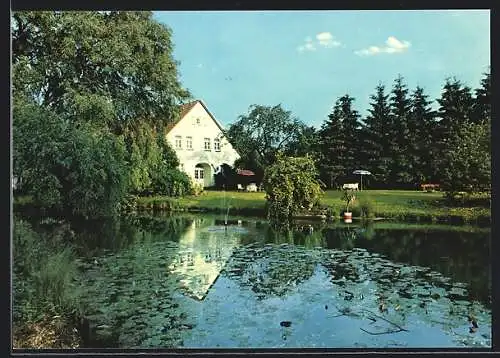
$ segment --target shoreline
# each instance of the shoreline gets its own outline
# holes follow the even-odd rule
[[[382,220],[406,223],[425,223],[459,225],[491,226],[491,210],[483,206],[468,207],[464,206],[452,206],[440,205],[441,196],[437,193],[426,193],[410,191],[395,191],[382,191],[362,192],[371,203],[368,217],[362,216],[360,210],[363,198],[358,204],[352,207],[353,220],[362,220],[377,221]],[[231,216],[248,216],[266,219],[266,201],[263,193],[249,193],[206,191],[200,195],[174,198],[164,196],[138,197],[121,209],[124,214],[149,212],[194,213],[210,213],[225,214]],[[336,197],[336,192],[327,192],[320,204],[320,208],[312,212],[305,212],[295,215],[293,220],[323,221],[342,220],[343,203]],[[57,216],[65,217],[63,213],[39,207],[25,197],[14,198],[13,211],[21,211],[28,215]]]
[[[442,214],[438,215],[428,214],[422,214],[420,215],[409,212],[404,212],[398,215],[387,215],[377,213],[375,217],[371,217],[367,218],[353,215],[352,220],[385,221],[392,221],[404,223],[426,223],[456,225],[470,225],[487,226],[491,225],[491,216],[484,216],[480,215],[474,216],[470,216],[451,214]],[[159,205],[142,205],[138,204],[135,209],[127,210],[126,213],[162,212],[183,213],[216,213],[220,214],[224,213],[228,210],[224,208],[189,206],[183,206],[167,209]],[[262,218],[266,220],[266,213],[264,209],[254,208],[230,208],[229,212],[229,216],[236,215]],[[331,216],[323,214],[302,214],[293,216],[293,220],[324,221],[343,220],[343,216],[337,215]]]

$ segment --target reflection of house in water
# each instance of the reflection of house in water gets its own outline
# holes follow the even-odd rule
[[[227,229],[223,226],[217,225],[213,225],[213,221],[202,220],[196,219],[179,240],[179,253],[169,268],[171,272],[181,276],[181,285],[191,297],[202,300],[218,277],[239,241],[238,238],[242,228],[230,226]]]

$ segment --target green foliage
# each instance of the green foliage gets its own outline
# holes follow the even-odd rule
[[[78,297],[78,291],[75,285],[75,280],[78,274],[75,264],[74,252],[67,246],[63,245],[61,241],[66,239],[70,232],[66,230],[50,235],[42,236],[33,231],[31,225],[24,221],[14,218],[13,235],[13,284],[14,320],[25,323],[36,321],[50,314],[70,314],[76,312],[80,309]],[[62,234],[65,238],[57,238]]]
[[[436,125],[435,118],[436,114],[431,108],[431,101],[428,100],[428,96],[424,94],[423,88],[417,86],[411,97],[411,112],[408,121],[408,127],[410,135],[408,139],[407,152],[409,159],[409,164],[412,169],[410,173],[412,177],[412,183],[416,185],[427,182],[435,182],[432,158],[439,155],[433,147],[428,145],[433,141],[433,132]]]
[[[152,187],[153,191],[158,194],[173,197],[177,197],[194,194],[194,191],[190,177],[185,173],[177,169],[169,169],[165,167],[160,167],[154,179],[154,183]]]
[[[389,95],[385,93],[385,86],[379,84],[376,88],[376,92],[370,96],[371,102],[368,110],[369,114],[364,120],[364,124],[360,131],[360,140],[362,144],[361,149],[361,162],[364,167],[369,169],[376,178],[378,186],[382,187],[387,185],[389,176],[390,148],[390,139],[388,134],[386,128],[390,115],[390,109],[388,101]]]
[[[443,155],[440,169],[443,178],[441,186],[449,198],[460,192],[472,193],[477,192],[491,191],[491,133],[489,120],[479,124],[468,123],[462,126],[458,131],[456,135],[452,137]]]
[[[313,160],[308,157],[286,157],[278,154],[276,162],[267,168],[264,177],[264,188],[266,192],[266,198],[268,206],[268,217],[273,224],[283,224],[288,223],[291,218],[301,210],[310,210],[313,206],[318,204],[322,194],[322,190],[318,181],[318,174]]]
[[[284,151],[286,155],[296,157],[302,156],[309,155],[316,159],[319,153],[319,137],[318,132],[314,126],[308,126],[302,123],[298,125],[297,131],[287,143]]]
[[[376,182],[370,187],[415,189],[421,184],[426,182],[437,183],[448,180],[443,176],[444,158],[443,154],[447,151],[453,138],[457,136],[462,126],[469,122],[478,124],[491,118],[491,77],[488,71],[482,79],[480,88],[476,89],[474,99],[471,89],[454,78],[447,79],[438,102],[441,108],[436,113],[431,107],[432,103],[419,85],[411,94],[401,74],[395,80],[390,94],[385,94],[385,87],[379,84],[371,98],[369,113],[360,123],[357,119],[357,112],[351,108],[353,100],[348,94],[339,98],[327,120],[323,124],[318,134],[319,140],[319,151],[317,155],[321,178],[330,188],[337,187],[342,177],[352,175],[352,170],[362,168],[370,171],[373,175],[365,179]]]
[[[359,212],[360,210],[359,216],[363,218],[373,218],[375,215],[375,210],[373,201],[368,197],[364,196],[359,199],[359,205],[358,203]]]
[[[345,175],[345,165],[343,155],[345,151],[345,142],[342,119],[342,112],[340,99],[336,101],[332,113],[329,114],[328,119],[323,124],[319,133],[319,144],[321,152],[319,163],[320,174],[323,182],[327,183],[329,188],[339,187],[341,178]]]
[[[281,105],[272,106],[252,105],[247,115],[241,115],[236,122],[231,125],[226,133],[227,137],[241,156],[240,163],[244,164],[246,168],[256,171],[256,174],[262,174],[268,165],[274,163],[277,153],[286,149],[287,145],[300,137],[304,126],[297,118],[293,117],[291,112],[283,109]]]
[[[12,46],[14,117],[14,175],[22,180],[21,194],[32,194],[34,201],[42,207],[53,207],[73,214],[91,217],[112,215],[117,212],[127,190],[133,193],[151,192],[155,186],[165,189],[165,170],[177,168],[179,163],[174,151],[169,146],[164,136],[164,127],[179,115],[179,103],[189,98],[189,93],[178,82],[177,63],[172,57],[171,31],[153,19],[152,12],[67,12],[43,11],[39,12],[15,12],[12,16]],[[183,192],[182,185],[170,183],[173,192]]]
[[[180,85],[176,68],[177,64],[172,55],[173,48],[170,29],[154,20],[152,12],[138,12],[116,11],[107,12],[21,11],[12,14],[13,84],[14,96],[24,95],[61,114],[65,114],[78,121],[86,120],[106,124],[118,130],[132,122],[144,118],[166,121],[172,120],[178,113],[176,103],[187,98],[189,94]]]
[[[62,209],[72,214],[90,217],[114,215],[118,210],[126,190],[125,146],[121,138],[102,131],[97,131],[85,125],[77,127],[47,110],[36,105],[19,103],[14,109],[13,143],[14,175],[22,180],[21,192],[32,196],[34,201],[42,206]]]
[[[168,171],[175,171],[179,164],[179,161],[175,152],[168,143],[165,138],[163,130],[157,130],[146,122],[142,122],[133,127],[129,127],[125,132],[126,139],[129,154],[128,158],[130,174],[129,179],[129,189],[132,193],[139,194],[157,193],[163,194],[167,191],[171,191],[166,186],[174,186],[174,182],[170,183],[164,182],[169,178],[173,178],[171,174],[167,174]],[[155,190],[161,190],[159,193]]]
[[[344,201],[346,206],[346,212],[349,212],[349,208],[353,203],[356,199],[356,196],[354,190],[350,189],[345,189],[343,192],[342,201]]]
[[[196,182],[194,183],[192,183],[192,193],[194,196],[198,196],[202,194],[204,192],[204,188],[203,184]]]
[[[412,153],[412,145],[415,141],[413,139],[415,133],[410,133],[408,123],[410,117],[411,105],[410,99],[408,95],[408,89],[403,78],[400,74],[395,80],[391,91],[390,104],[391,111],[390,120],[386,128],[386,132],[389,138],[389,145],[391,157],[389,175],[389,180],[393,186],[401,188],[407,188],[413,186],[411,173],[413,169],[409,154]]]
[[[353,104],[354,99],[348,95],[344,95],[337,100],[332,112],[324,123],[319,133],[319,145],[321,149],[320,159],[318,161],[322,180],[331,188],[337,187],[357,169],[359,158],[359,122],[360,114],[353,108]]]
[[[491,74],[490,69],[485,73],[484,72],[484,77],[481,79],[480,88],[475,90],[476,97],[474,102],[474,114],[473,119],[476,124],[484,120],[491,119]]]

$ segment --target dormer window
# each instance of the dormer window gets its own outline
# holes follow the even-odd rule
[[[220,152],[221,148],[220,150],[220,140],[219,138],[215,138],[214,141],[214,149],[216,152]]]

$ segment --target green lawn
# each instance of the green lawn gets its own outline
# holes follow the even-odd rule
[[[491,216],[490,208],[483,205],[450,207],[445,204],[441,192],[428,192],[404,190],[365,190],[356,193],[357,199],[352,207],[353,216],[357,216],[359,212],[359,204],[368,200],[371,204],[371,211],[375,217],[392,218],[404,221],[410,221],[414,220],[427,222],[444,221],[460,223],[481,221],[489,224]],[[181,198],[170,198],[162,196],[144,197],[138,198],[137,203],[138,208],[151,209],[155,208],[166,209],[175,209],[206,210],[210,211],[225,210],[229,207],[231,214],[256,215],[265,216],[265,193],[261,192],[255,193],[251,192],[221,191],[207,190],[198,196],[189,196]],[[338,217],[345,206],[341,199],[342,191],[326,191],[321,201],[322,207],[327,207],[330,214]],[[20,197],[14,200],[18,207],[23,206],[26,198]]]
[[[359,191],[356,195],[357,199],[354,205],[355,208],[363,199],[371,201],[373,204],[374,212],[379,216],[393,216],[402,213],[424,214],[429,212],[429,210],[434,211],[444,208],[440,202],[442,198],[442,193],[438,192],[427,192],[403,190],[365,190]],[[342,209],[344,205],[341,199],[342,191],[327,191],[322,199],[322,203],[329,206],[333,206],[337,211]]]
[[[386,213],[397,213],[401,211],[408,211],[422,213],[427,212],[430,208],[437,209],[437,202],[443,195],[437,192],[432,193],[412,191],[392,190],[367,190],[358,192],[357,196],[358,202],[364,198],[372,201],[374,206],[375,212]],[[265,205],[265,193],[261,192],[256,193],[246,192],[239,192],[205,191],[199,196],[190,196],[183,198],[177,200],[180,205],[186,207],[194,207],[211,209],[224,207],[239,208],[264,209]],[[323,205],[325,205],[335,208],[335,211],[340,211],[344,205],[341,199],[342,191],[327,191],[321,201]]]
[[[427,220],[432,221],[441,217],[456,219],[460,221],[473,221],[480,217],[484,219],[490,217],[490,209],[483,207],[447,207],[442,199],[442,192],[427,192],[403,190],[366,190],[357,192],[357,199],[352,207],[355,216],[359,209],[360,202],[369,201],[372,207],[372,211],[376,217],[394,218],[403,220],[423,218]],[[265,205],[265,193],[261,192],[257,193],[239,192],[232,191],[228,192],[208,190],[197,196],[192,196],[176,199],[169,199],[161,197],[140,198],[138,202],[139,206],[146,206],[166,200],[175,201],[177,206],[183,208],[217,210],[229,207],[234,213],[248,211],[264,213]],[[328,208],[337,217],[344,208],[344,204],[341,199],[342,191],[326,191],[321,201],[322,205]]]

